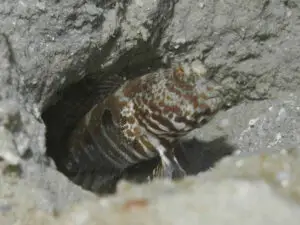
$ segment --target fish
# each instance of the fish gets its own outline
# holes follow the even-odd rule
[[[70,179],[86,189],[99,193],[112,189],[118,179],[126,169],[137,164],[159,157],[159,163],[153,171],[152,177],[160,177],[170,179],[181,179],[186,176],[186,171],[182,168],[174,154],[174,147],[178,140],[193,130],[200,127],[206,123],[227,104],[228,98],[232,98],[227,89],[206,77],[206,70],[202,63],[197,62],[185,63],[169,68],[164,68],[127,81],[104,99],[93,106],[78,122],[67,139],[67,157],[64,158],[63,163]]]

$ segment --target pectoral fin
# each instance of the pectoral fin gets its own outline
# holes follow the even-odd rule
[[[167,152],[161,156],[161,163],[154,169],[153,173],[153,177],[159,177],[173,179],[180,179],[186,176],[186,172],[184,170],[178,162],[176,158],[173,153],[169,152]]]

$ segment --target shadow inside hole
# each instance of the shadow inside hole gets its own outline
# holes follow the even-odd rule
[[[178,161],[188,175],[195,175],[199,173],[199,172],[203,172],[211,168],[220,160],[224,157],[230,155],[234,152],[235,148],[234,146],[227,143],[226,138],[222,136],[213,140],[208,142],[202,141],[195,139],[191,139],[183,141],[175,149],[175,154]],[[125,170],[123,174],[122,178],[126,180],[138,183],[146,182],[148,176],[152,176],[151,175],[155,167],[159,164],[160,158],[158,157],[153,159],[139,163]]]
[[[208,142],[198,140],[194,138],[186,141],[182,141],[182,147],[177,147],[179,148],[175,152],[179,162],[189,175],[195,175],[199,173],[199,172],[203,172],[213,167],[220,160],[224,157],[232,154],[236,149],[236,147],[232,145],[227,142],[227,137],[222,136]]]

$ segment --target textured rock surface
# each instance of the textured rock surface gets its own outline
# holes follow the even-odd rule
[[[222,156],[232,153],[244,155],[250,155],[263,152],[268,153],[288,148],[294,148],[299,146],[299,141],[300,107],[300,93],[296,91],[294,92],[278,92],[278,98],[260,101],[250,102],[245,102],[227,111],[220,112],[209,124],[201,129],[193,131],[187,136],[188,142],[186,146],[187,156],[189,160],[188,170],[192,173],[196,173],[208,167]]]
[[[164,181],[156,181],[149,185],[136,186],[125,182],[120,182],[117,195],[101,199],[81,202],[61,213],[45,213],[38,208],[34,200],[28,201],[20,192],[26,190],[26,186],[19,189],[15,188],[8,193],[2,190],[3,201],[1,209],[6,216],[2,219],[7,222],[12,209],[20,218],[29,220],[33,224],[38,224],[41,220],[46,224],[147,224],[185,224],[188,220],[189,224],[241,224],[280,224],[284,223],[293,224],[298,224],[299,218],[299,178],[299,160],[300,152],[298,148],[267,155],[263,154],[247,157],[236,156],[223,159],[212,171],[204,173],[196,177],[190,177],[181,182],[175,183]],[[33,192],[33,200],[38,198],[40,192]]]
[[[294,199],[299,197],[299,192],[290,188],[296,184],[291,182],[297,176],[298,162],[294,161],[294,155],[289,156],[283,153],[276,155],[264,157],[258,156],[249,159],[231,158],[224,160],[214,171],[195,178],[188,179],[177,184],[166,182],[159,182],[146,186],[134,186],[122,183],[119,187],[119,192],[117,196],[107,199],[102,199],[98,202],[83,204],[74,208],[58,221],[63,224],[176,224],[203,224],[246,224],[297,224],[300,209]],[[282,191],[291,194],[291,198],[284,198]],[[290,165],[290,170],[284,168]]]
[[[0,216],[0,224],[58,224],[92,224],[101,222],[105,224],[133,224],[143,220],[147,224],[174,222],[178,224],[188,221],[192,224],[268,224],[299,224],[299,158],[300,95],[298,91],[300,85],[299,74],[300,39],[299,6],[296,1],[265,0],[237,1],[160,0],[108,1],[87,0],[67,1],[47,1],[30,0],[26,1],[1,1],[0,6],[0,158]],[[196,174],[213,166],[220,158],[235,151],[238,156],[230,156],[208,172],[187,179],[180,183],[160,182],[139,187],[121,184],[119,193],[113,198],[97,200],[95,196],[82,190],[53,169],[53,164],[45,156],[45,127],[40,117],[48,105],[59,99],[61,90],[84,77],[94,74],[100,77],[116,73],[131,77],[173,62],[195,58],[200,59],[214,78],[234,86],[249,98],[267,94],[274,96],[268,100],[244,102],[225,112],[221,112],[210,124],[188,135],[185,145],[186,167],[191,174]],[[88,202],[79,204],[74,208],[68,209],[74,203],[83,200]],[[142,197],[147,200],[134,201]],[[68,208],[65,212],[61,212],[62,208]]]

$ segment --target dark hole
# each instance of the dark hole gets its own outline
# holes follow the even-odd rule
[[[99,88],[98,83],[86,78],[66,88],[59,93],[59,101],[45,109],[42,116],[47,128],[46,135],[46,139],[47,155],[53,159],[57,166],[58,170],[68,176],[67,172],[62,165],[63,160],[67,154],[66,141],[70,133],[79,119],[83,117],[93,106],[97,102],[102,100],[99,97]],[[179,162],[183,165],[184,169],[190,174],[195,174],[205,170],[213,166],[215,162],[224,156],[232,153],[233,149],[222,139],[218,140],[215,140],[209,143],[198,142],[193,140],[183,144],[185,149],[176,150],[176,154]],[[142,162],[127,169],[123,173],[121,177],[133,181],[140,182],[144,182],[146,177],[148,177],[156,166],[160,159],[158,157],[154,159]],[[113,129],[109,130],[110,125],[112,125],[111,114],[106,112],[103,116],[103,121],[108,131],[113,132]],[[141,70],[129,68],[128,71],[141,71]]]
[[[67,170],[64,164],[64,160],[67,156],[67,143],[68,137],[76,124],[94,105],[96,103],[101,100],[99,96],[98,84],[92,81],[87,78],[82,80],[77,83],[71,85],[63,90],[59,94],[59,100],[54,104],[45,109],[42,115],[42,118],[46,125],[46,145],[47,149],[46,154],[54,160],[58,170],[71,179],[74,177],[74,171],[71,172]],[[140,180],[150,172],[151,168],[155,166],[155,160],[151,160],[148,162],[143,162],[129,169],[122,174],[122,178],[128,178],[136,181]],[[103,125],[106,127],[105,132],[116,132],[113,128],[111,114],[108,110],[103,115]],[[110,190],[100,190],[104,193],[112,193],[115,189],[114,185],[113,187],[108,187]],[[128,176],[124,174],[129,174]]]
[[[42,114],[42,118],[46,126],[46,147],[47,149],[46,154],[53,159],[59,171],[67,175],[67,172],[63,165],[63,162],[67,154],[66,142],[70,133],[73,129],[75,125],[83,115],[85,115],[88,111],[95,103],[97,100],[97,92],[92,90],[97,90],[95,82],[90,79],[84,79],[80,81],[67,87],[63,90],[59,91],[57,94],[58,101],[46,108]]]

